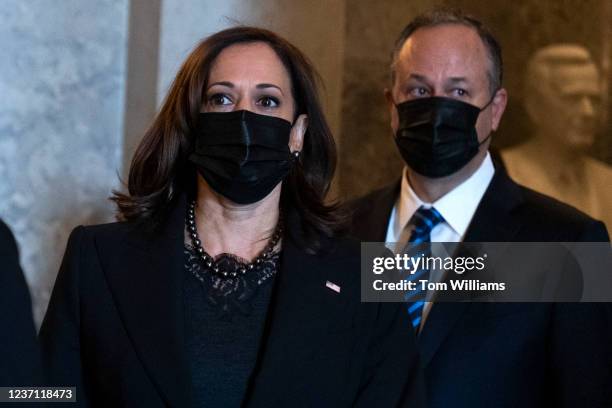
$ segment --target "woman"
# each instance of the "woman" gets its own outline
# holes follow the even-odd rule
[[[79,401],[101,406],[254,407],[295,406],[395,406],[403,396],[421,397],[413,333],[399,306],[359,303],[359,248],[352,243],[336,238],[340,218],[335,207],[324,204],[335,166],[335,147],[318,100],[314,70],[298,49],[269,31],[241,26],[219,32],[201,42],[181,68],[160,111],[135,154],[130,171],[127,195],[114,194],[123,223],[78,228],[72,233],[40,335],[49,372],[55,384],[76,384]]]

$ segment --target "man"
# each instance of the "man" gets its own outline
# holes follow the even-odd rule
[[[19,264],[17,246],[12,234],[8,227],[0,219],[0,387],[11,386],[35,386],[40,385],[41,375],[41,367],[39,351],[32,316],[30,298],[27,286]]]
[[[611,186],[612,168],[587,154],[593,146],[601,112],[601,82],[598,69],[587,49],[582,46],[573,44],[554,44],[542,48],[535,52],[528,62],[525,86],[524,106],[533,127],[532,137],[525,143],[501,152],[508,174],[517,182],[569,204],[605,222],[608,229],[612,228],[612,190]]]
[[[354,204],[353,233],[363,241],[409,242],[580,241],[609,241],[603,224],[561,203],[515,184],[507,175],[495,168],[488,151],[491,133],[498,128],[507,100],[507,92],[501,87],[502,71],[501,50],[496,40],[477,20],[452,12],[436,12],[418,17],[403,30],[393,52],[391,88],[386,91],[395,141],[406,164],[400,181],[363,197]],[[605,306],[578,304],[415,303],[408,310],[418,335],[428,388],[428,397],[431,407],[552,407],[603,406],[611,400],[610,351],[605,338]]]

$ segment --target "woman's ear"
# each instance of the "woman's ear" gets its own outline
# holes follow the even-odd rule
[[[291,130],[290,135],[289,147],[291,152],[300,151],[302,150],[303,142],[305,133],[307,129],[308,123],[308,116],[305,114],[301,114],[296,120]]]

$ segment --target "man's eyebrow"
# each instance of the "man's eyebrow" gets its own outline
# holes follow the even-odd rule
[[[447,83],[455,84],[462,83],[469,83],[469,80],[465,77],[451,77],[446,80]]]
[[[411,73],[409,76],[410,79],[414,79],[421,82],[428,82],[426,76],[419,74],[415,73]]]

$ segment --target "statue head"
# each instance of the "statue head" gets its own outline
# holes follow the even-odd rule
[[[568,149],[579,152],[589,149],[593,144],[596,132],[600,110],[601,86],[599,71],[588,50],[583,46],[571,44],[555,44],[538,49],[528,61],[524,100],[526,110],[535,127],[535,137],[545,138],[548,142],[559,143]]]

